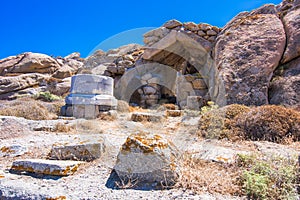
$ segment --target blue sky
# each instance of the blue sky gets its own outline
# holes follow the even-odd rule
[[[242,0],[233,0],[227,1],[221,0],[211,1],[189,0],[182,1],[178,0],[155,0],[149,1],[136,0],[130,1],[104,0],[28,0],[24,1],[18,0],[2,0],[0,4],[1,8],[0,17],[0,59],[27,51],[44,53],[55,56],[65,56],[73,52],[80,52],[82,57],[86,57],[97,45],[106,40],[106,44],[104,48],[110,48],[109,43],[107,39],[117,34],[119,35],[110,40],[119,41],[122,40],[120,44],[125,43],[142,42],[142,32],[149,29],[137,29],[135,28],[152,27],[160,27],[164,22],[174,18],[183,22],[192,21],[197,23],[204,22],[221,27],[239,12],[256,8],[266,3],[280,4],[281,0],[256,0],[252,1]],[[120,33],[133,29],[137,30],[132,32],[126,32],[127,36],[123,37]],[[113,48],[119,43],[111,42],[111,47]]]

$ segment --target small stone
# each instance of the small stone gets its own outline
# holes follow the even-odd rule
[[[137,122],[146,122],[144,121],[153,122],[161,122],[163,119],[164,118],[160,115],[150,113],[138,112],[134,112],[136,113],[132,113],[131,120]]]
[[[199,29],[198,25],[193,22],[187,22],[182,25],[188,30],[193,31],[198,31]]]
[[[84,141],[77,144],[63,146],[59,145],[53,145],[51,150],[49,154],[49,159],[54,160],[66,160],[87,161],[91,161],[101,157],[102,153],[104,153],[105,146],[103,140],[100,142],[86,142]]]
[[[27,148],[23,146],[19,145],[11,145],[7,146],[2,146],[0,149],[0,156],[7,157],[7,156],[10,157],[14,157],[22,155],[26,153],[27,152]]]
[[[182,26],[182,23],[174,19],[173,19],[169,21],[167,21],[164,25],[163,23],[163,27],[165,27],[169,29],[172,29],[177,27]]]
[[[207,33],[207,35],[212,36],[218,35],[216,34],[218,33],[213,30],[208,30]]]
[[[144,94],[149,95],[158,93],[157,92],[157,90],[155,88],[148,86],[147,86],[143,88],[144,92]]]
[[[216,40],[216,36],[212,36],[207,39],[207,40],[211,42],[214,42]]]
[[[183,112],[180,110],[166,110],[166,116],[169,117],[178,117],[182,116]]]
[[[77,170],[80,165],[84,163],[85,162],[75,161],[62,161],[54,160],[34,159],[25,159],[23,160],[18,160],[13,162],[11,169],[13,171],[25,172],[41,174],[47,175],[62,176],[66,176],[74,174]]]
[[[221,32],[220,31],[220,28],[219,28],[215,26],[213,26],[212,29],[214,31],[217,33]]]
[[[132,62],[136,61],[135,60],[132,55],[128,54],[129,55],[124,55],[124,59],[127,60],[131,61]]]
[[[206,89],[207,87],[206,83],[205,83],[204,79],[195,79],[192,83],[194,89],[199,89],[197,90],[202,89]]]
[[[197,34],[202,37],[206,35],[206,33],[204,32],[205,31],[199,30]]]
[[[204,101],[202,97],[200,96],[188,96],[187,99],[187,108],[191,110],[200,110],[200,108],[204,106]]]
[[[199,30],[207,31],[211,29],[211,25],[204,23],[202,23],[197,26],[201,29]]]

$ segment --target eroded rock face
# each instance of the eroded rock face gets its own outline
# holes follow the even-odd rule
[[[24,74],[19,76],[13,77],[2,77],[0,80],[0,94],[3,94],[20,90],[28,88],[34,86],[39,85],[39,83],[40,83],[50,77],[48,77],[48,76],[36,73],[31,73],[33,74]]]
[[[121,180],[126,180],[130,179],[132,180],[136,180],[140,183],[154,183],[172,185],[175,183],[178,176],[177,171],[178,166],[177,165],[176,160],[178,153],[175,146],[167,140],[160,136],[156,135],[137,134],[129,136],[126,141],[122,146],[120,151],[118,155],[117,162],[114,168]]]
[[[53,58],[47,55],[38,53],[34,53],[28,52],[29,53],[25,53],[15,56],[11,56],[2,60],[0,60],[0,75],[4,75],[7,73],[52,73],[57,70],[60,66],[58,62]]]
[[[224,29],[218,37],[214,50],[216,67],[220,70],[220,76],[225,86],[227,102],[229,104],[235,103],[249,105],[259,105],[268,104],[268,90],[269,82],[275,69],[278,65],[284,51],[286,38],[284,28],[281,21],[276,14],[276,11],[274,5],[266,5],[250,13],[241,13],[226,25]]]
[[[287,46],[284,54],[282,59],[282,63],[285,63],[299,56],[300,56],[300,8],[299,6],[298,9],[295,9],[288,12],[287,13],[283,18],[283,21],[285,28],[287,36]]]
[[[300,107],[300,92],[299,94],[300,88],[300,58],[297,59],[278,67],[275,72],[275,76],[272,79],[269,90],[269,99],[271,104],[281,105],[295,107]]]

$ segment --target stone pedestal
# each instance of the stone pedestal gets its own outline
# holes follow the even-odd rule
[[[98,116],[100,111],[106,111],[112,109],[116,109],[117,105],[117,101],[113,95],[114,80],[112,78],[104,76],[86,74],[77,75],[72,77],[72,81],[71,85],[70,94],[65,98],[66,105],[62,109],[62,115],[71,116],[78,118],[83,118],[92,119]]]

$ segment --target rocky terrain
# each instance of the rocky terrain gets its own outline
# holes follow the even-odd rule
[[[86,58],[81,58],[79,53],[73,53],[65,57],[52,57],[44,54],[27,52],[0,60],[0,199],[296,199],[300,199],[300,81],[300,0],[284,0],[278,5],[268,4],[252,11],[240,13],[222,28],[203,23],[181,22],[173,19],[144,35],[144,45],[131,44],[104,52],[100,49]],[[72,75],[91,74],[111,77],[114,84],[114,96],[119,100],[116,110],[98,112],[96,119],[79,119],[63,116],[60,110],[65,103],[64,99],[70,92]]]

